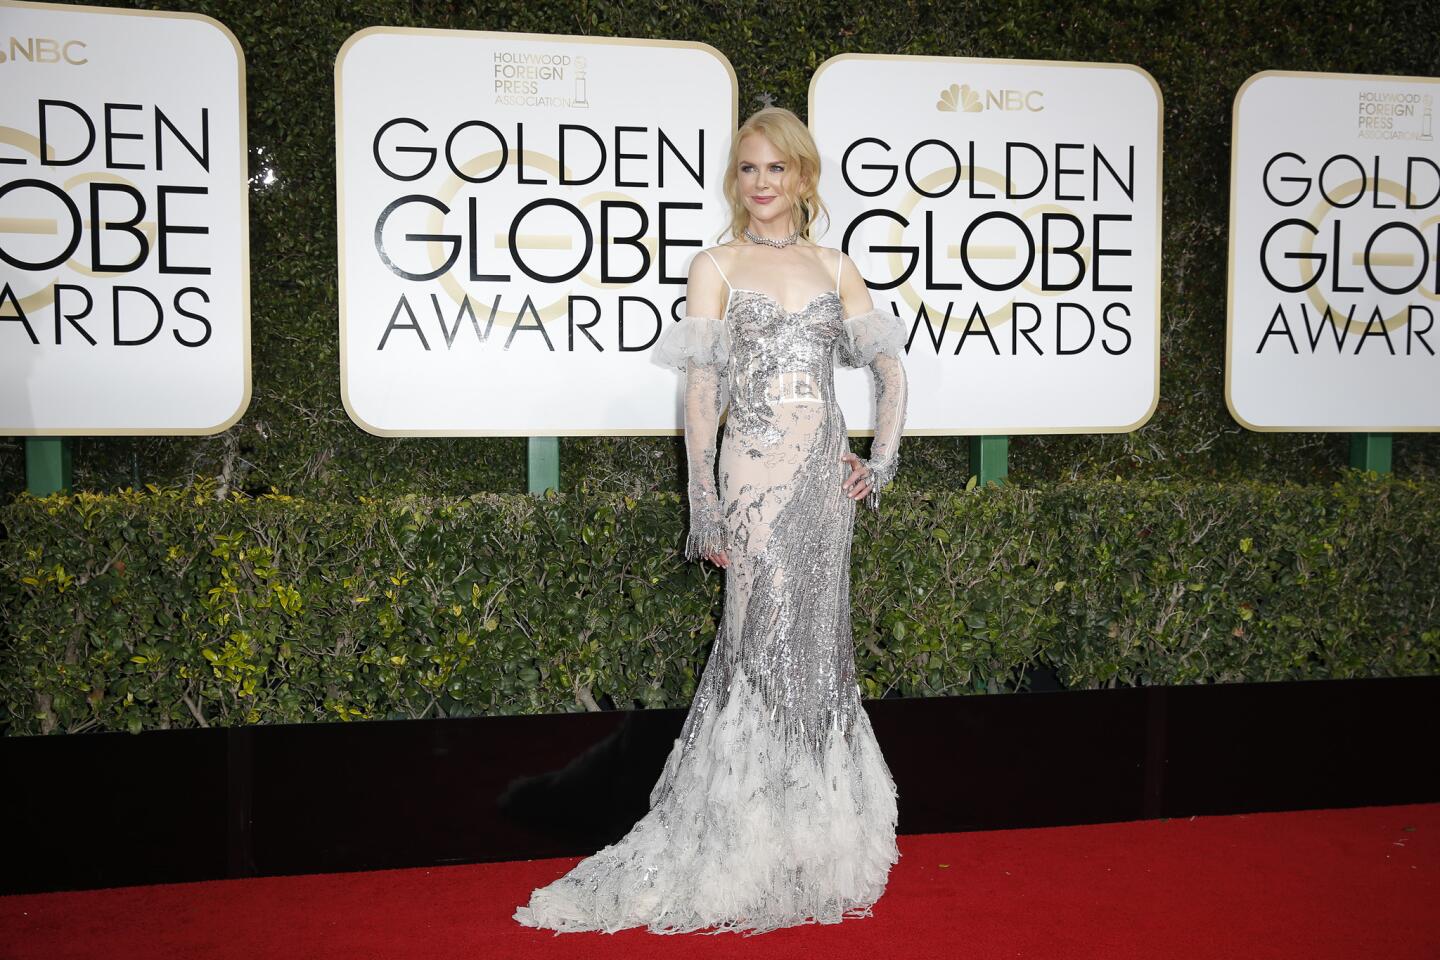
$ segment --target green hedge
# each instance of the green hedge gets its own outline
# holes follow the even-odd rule
[[[688,704],[718,619],[723,577],[716,569],[682,561],[683,505],[672,491],[633,497],[605,492],[318,503],[276,495],[217,499],[205,486],[20,500],[0,510],[0,620],[0,698],[6,734],[171,728],[303,721],[548,712]],[[1024,690],[1043,668],[1071,687],[1432,674],[1440,660],[1440,483],[1354,474],[1329,486],[1085,481],[1028,488],[1012,485],[941,494],[891,488],[878,515],[859,510],[854,551],[852,601],[859,679],[867,698]]]
[[[1345,468],[1347,441],[1343,435],[1256,434],[1234,424],[1223,405],[1224,306],[1230,111],[1233,94],[1249,75],[1264,68],[1433,75],[1440,63],[1440,5],[1431,0],[1363,0],[1296,7],[1259,0],[1194,0],[1184,5],[1147,0],[1091,4],[942,2],[760,4],[730,0],[629,4],[599,0],[495,0],[482,4],[391,0],[262,2],[165,0],[152,6],[206,13],[228,24],[246,49],[252,170],[273,169],[275,183],[251,190],[255,401],[241,423],[217,438],[83,439],[74,446],[78,490],[184,482],[196,474],[219,475],[255,494],[274,487],[310,498],[524,491],[523,439],[387,439],[368,436],[350,423],[340,403],[338,380],[332,72],[335,54],[349,34],[373,24],[703,40],[721,50],[737,68],[742,110],[754,109],[763,91],[804,116],[809,78],[820,63],[839,52],[863,52],[1131,62],[1154,74],[1165,96],[1162,397],[1152,421],[1131,435],[1019,437],[1011,446],[1011,478],[1020,482],[1109,477],[1330,481]],[[562,442],[562,484],[631,494],[682,489],[681,446],[675,438],[571,438]],[[963,443],[953,438],[908,438],[906,469],[915,489],[952,490],[969,474]],[[1440,475],[1440,437],[1404,434],[1395,440],[1395,470],[1404,476]],[[18,440],[0,440],[0,496],[23,488],[23,452]]]

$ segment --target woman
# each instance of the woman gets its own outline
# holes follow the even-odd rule
[[[538,889],[514,917],[523,924],[568,932],[645,926],[658,934],[707,929],[759,932],[807,922],[833,923],[870,913],[897,858],[895,787],[860,702],[854,671],[849,599],[849,558],[856,500],[878,509],[877,494],[894,476],[906,398],[902,325],[894,315],[874,308],[864,281],[844,253],[808,242],[818,210],[819,155],[806,127],[787,109],[767,106],[747,120],[734,139],[723,186],[732,206],[731,241],[694,257],[688,277],[686,317],[665,331],[655,350],[659,361],[686,370],[685,425],[691,516],[685,556],[702,557],[726,570],[724,611],[694,701],[650,799],[651,809],[624,838],[596,853],[551,885]],[[832,391],[835,358],[848,366],[870,366],[878,405],[870,460],[849,453],[845,420]],[[715,478],[716,429],[728,404],[718,483]]]

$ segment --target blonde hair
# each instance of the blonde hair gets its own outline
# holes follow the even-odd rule
[[[813,243],[815,239],[812,233],[820,215],[824,215],[828,226],[829,214],[818,193],[820,158],[817,147],[806,125],[791,110],[776,106],[767,106],[752,114],[737,130],[732,140],[728,164],[723,177],[723,191],[730,205],[731,217],[728,227],[720,236],[740,237],[749,224],[750,216],[741,199],[737,185],[738,156],[741,142],[745,136],[754,133],[762,134],[796,173],[804,184],[797,195],[785,194],[791,203],[793,225],[803,238]]]

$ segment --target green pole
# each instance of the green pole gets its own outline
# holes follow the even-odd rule
[[[977,484],[983,486],[988,483],[1004,483],[1008,474],[1008,436],[974,436],[969,438],[969,459],[970,473],[978,477]]]
[[[1387,433],[1355,433],[1350,436],[1350,465],[1354,468],[1381,473],[1391,473],[1392,436]]]
[[[25,441],[26,463],[26,483],[28,492],[38,497],[44,497],[57,492],[68,491],[72,484],[72,467],[71,444],[69,438],[51,437],[27,437]]]
[[[548,489],[559,489],[559,438],[552,436],[528,437],[528,492],[534,494],[544,493]]]

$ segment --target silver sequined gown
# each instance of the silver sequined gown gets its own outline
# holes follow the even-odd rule
[[[682,731],[650,796],[650,810],[623,839],[602,849],[549,886],[537,889],[514,916],[521,924],[561,931],[606,931],[643,925],[657,934],[707,929],[758,932],[809,922],[831,923],[869,914],[897,860],[895,787],[861,703],[854,672],[849,593],[849,564],[855,505],[840,486],[851,468],[839,458],[848,448],[846,422],[833,393],[834,363],[871,368],[877,409],[870,465],[881,488],[895,473],[906,400],[902,323],[879,309],[845,319],[837,284],[792,314],[761,292],[731,287],[723,319],[689,316],[666,329],[655,349],[657,361],[686,370],[685,420],[691,518],[685,553],[691,559],[723,546],[729,559],[718,633]],[[715,435],[728,405],[715,483]]]

